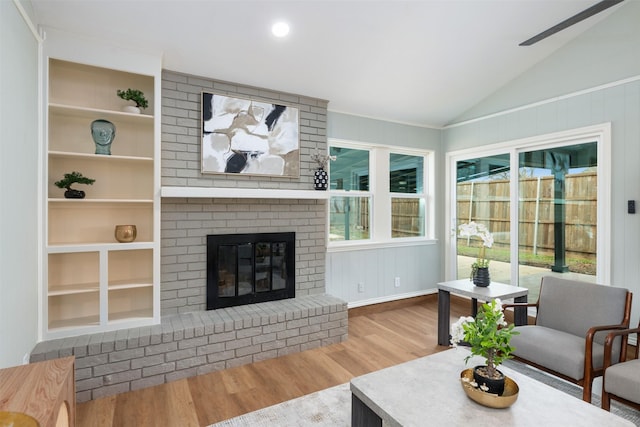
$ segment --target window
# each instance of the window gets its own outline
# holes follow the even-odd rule
[[[406,150],[397,147],[375,146],[366,146],[353,143],[330,141],[329,154],[337,159],[329,164],[330,177],[329,224],[329,242],[337,245],[341,242],[356,241],[382,242],[392,240],[426,238],[426,220],[427,204],[426,179],[428,151]]]
[[[586,282],[610,283],[611,252],[607,243],[610,232],[610,126],[605,124],[449,154],[449,170],[455,170],[456,182],[448,184],[453,192],[447,218],[453,218],[451,229],[471,221],[485,225],[494,236],[494,244],[487,252],[493,281],[529,288],[529,300],[537,300],[541,275],[567,275]],[[465,278],[469,276],[470,268],[478,254],[478,242],[461,237],[454,232],[448,254],[447,277]]]
[[[369,191],[370,164],[370,152],[366,150],[331,146],[329,155],[337,157],[330,165],[330,190],[336,190],[340,195],[331,195],[329,210],[330,214],[329,219],[330,228],[329,233],[329,241],[365,240],[369,239],[371,195]]]
[[[425,214],[424,183],[424,157],[391,152],[389,156],[389,182],[391,197],[391,238],[424,236]]]

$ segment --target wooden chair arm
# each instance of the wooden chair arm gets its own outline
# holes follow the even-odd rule
[[[590,328],[587,332],[586,338],[587,340],[591,339],[592,340],[595,333],[602,331],[610,330],[614,331],[623,330],[628,328],[628,325],[624,324],[617,324],[615,325],[608,325],[594,326]]]
[[[615,325],[600,325],[591,327],[587,332],[585,339],[585,369],[589,369],[593,371],[593,341],[596,333],[602,331],[620,331],[628,328],[628,324],[619,324]],[[622,340],[619,360],[624,360],[626,357],[626,351],[627,339],[625,335]],[[611,345],[608,352],[609,354],[609,360],[611,357]],[[605,359],[607,356],[607,351],[605,346]]]
[[[524,303],[525,302],[519,303],[513,302],[515,303],[504,303],[502,304],[502,308],[503,314],[505,313],[506,309],[510,308],[514,308],[514,318],[515,316],[515,309],[517,308],[524,308],[535,307],[536,309],[536,313],[534,321],[534,325],[536,323],[537,317],[537,311],[539,307],[538,301],[534,303],[530,302]],[[528,318],[528,314],[527,317],[527,321],[523,324],[525,325],[529,324]]]
[[[613,364],[611,362],[612,356],[612,348],[614,340],[618,336],[623,336],[627,337],[631,334],[635,333],[640,335],[640,327],[635,328],[624,329],[612,331],[606,336],[605,341],[603,369],[605,369]],[[636,347],[636,351],[635,358],[639,357],[638,356],[638,347]],[[626,358],[626,350],[625,353],[625,358],[619,361],[624,361]]]
[[[538,307],[538,303],[537,302],[535,303],[502,303],[502,307],[503,309],[507,308],[516,307]]]

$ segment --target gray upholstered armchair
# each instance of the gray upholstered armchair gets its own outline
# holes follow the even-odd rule
[[[560,377],[583,387],[583,401],[591,402],[592,386],[593,380],[603,374],[604,352],[604,343],[607,331],[625,329],[629,327],[632,295],[627,289],[563,279],[553,276],[546,276],[542,279],[539,299],[536,303],[504,304],[504,308],[522,306],[537,307],[536,323],[532,325],[517,326],[514,330],[520,332],[510,340],[515,349],[512,354],[514,358]],[[626,355],[626,336],[613,341],[613,361],[623,360]]]
[[[634,354],[629,358],[623,358],[621,362],[614,364],[615,355],[612,355],[613,349],[613,345],[615,338],[621,336],[626,337],[635,333],[637,338],[640,333],[640,324],[637,328],[615,331],[608,334],[605,340],[605,351],[603,371],[602,408],[606,410],[610,410],[610,401],[613,399],[640,410],[640,360],[638,360],[638,344],[635,348]]]

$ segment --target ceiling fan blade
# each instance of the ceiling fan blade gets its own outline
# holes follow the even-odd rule
[[[519,46],[529,46],[542,40],[581,21],[605,10],[625,0],[603,0],[596,4],[546,30],[531,38],[519,44]]]

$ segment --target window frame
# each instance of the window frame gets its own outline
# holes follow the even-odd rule
[[[434,175],[434,154],[432,150],[410,148],[398,146],[364,143],[360,142],[329,138],[327,150],[334,147],[369,151],[369,191],[338,190],[332,189],[330,185],[328,190],[327,217],[327,248],[332,251],[349,250],[357,247],[368,248],[398,246],[408,246],[429,243],[435,243],[434,233],[435,227],[435,216],[433,179]],[[330,221],[330,203],[333,197],[370,197],[370,231],[368,239],[341,241],[329,241]],[[390,153],[414,156],[423,158],[423,193],[399,193],[390,191]],[[391,229],[392,225],[392,198],[415,198],[424,200],[424,215],[423,222],[424,236],[406,237],[392,237]],[[329,162],[329,178],[331,181],[331,162]]]
[[[511,284],[519,287],[518,252],[518,233],[512,230],[518,230],[519,213],[518,156],[522,152],[597,141],[598,159],[597,172],[598,176],[597,240],[597,264],[596,283],[611,283],[611,158],[611,122],[573,129],[503,142],[479,146],[445,153],[447,200],[445,206],[446,229],[451,230],[450,236],[445,243],[445,280],[453,280],[456,276],[456,231],[454,223],[456,215],[456,162],[470,158],[509,153],[511,166],[510,177],[510,192],[511,204],[510,208],[511,234]]]

